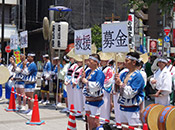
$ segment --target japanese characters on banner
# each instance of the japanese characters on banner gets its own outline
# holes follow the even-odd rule
[[[129,14],[128,17],[128,34],[129,46],[130,48],[135,49],[134,36],[134,14]]]
[[[53,49],[65,49],[67,48],[68,34],[68,23],[66,22],[61,22],[57,23],[54,23],[52,29],[52,45]]]
[[[20,33],[20,44],[21,42],[20,47],[21,48],[27,48],[28,46],[28,32],[26,31],[24,31]]]
[[[75,50],[75,54],[86,55],[91,54],[91,29],[85,29],[81,30],[75,30],[74,37]]]
[[[102,51],[105,52],[127,52],[129,51],[128,42],[128,23],[127,21],[125,22],[116,23],[106,24],[102,24]]]
[[[13,50],[17,49],[19,44],[19,41],[18,34],[14,35],[11,35],[10,38],[10,49]]]

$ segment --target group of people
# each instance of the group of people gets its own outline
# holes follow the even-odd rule
[[[33,53],[28,53],[27,58],[26,60],[26,56],[24,54],[20,54],[20,58],[21,62],[17,64],[16,65],[16,60],[15,56],[12,55],[9,60],[10,62],[11,63],[7,67],[10,73],[10,76],[6,84],[5,85],[5,97],[8,99],[10,99],[11,92],[11,88],[14,87],[15,87],[15,91],[19,94],[21,94],[25,97],[19,96],[17,96],[18,104],[17,109],[18,109],[22,110],[24,114],[31,115],[32,113],[33,106],[33,102],[30,100],[28,100],[28,108],[26,111],[26,100],[25,96],[30,97],[28,98],[33,98],[33,96],[36,84],[37,76],[37,67],[34,61],[35,59],[35,54]],[[2,86],[1,88],[1,98],[2,96]]]
[[[149,95],[155,98],[155,103],[165,105],[170,105],[170,94],[172,91],[173,81],[175,74],[175,69],[171,64],[171,60],[163,57],[158,58],[155,62],[156,68],[152,77],[148,79],[144,69],[144,63],[137,52],[130,52],[123,56],[125,58],[118,59],[115,66],[115,61],[111,59],[111,55],[106,53],[99,52],[98,54],[92,54],[88,56],[75,55],[71,51],[61,59],[58,57],[54,57],[51,62],[48,54],[43,55],[44,66],[43,67],[43,72],[41,78],[42,83],[41,86],[41,99],[38,103],[48,104],[50,103],[49,94],[49,88],[53,83],[53,89],[54,97],[58,100],[54,103],[57,107],[61,106],[62,91],[66,104],[66,108],[61,111],[64,112],[69,112],[72,104],[73,104],[76,111],[85,112],[92,115],[98,116],[105,119],[110,120],[110,115],[114,106],[115,122],[129,125],[130,126],[139,127],[143,123],[141,118],[145,105],[145,87],[149,82],[156,93]],[[13,82],[17,92],[27,96],[33,98],[34,89],[36,84],[37,67],[34,62],[35,54],[29,53],[26,61],[25,55],[21,54],[21,62],[16,65],[15,60],[16,59],[10,60],[11,72],[13,73],[8,82],[12,81]],[[103,128],[102,124],[108,123],[107,122],[88,116],[87,119],[88,128],[91,130],[95,128],[98,130]],[[18,108],[24,111],[27,99],[23,98],[23,105],[21,101],[21,97],[18,96]],[[33,104],[29,99],[28,104],[28,110],[23,112],[31,116]],[[75,113],[75,117],[81,117],[84,115],[80,113]],[[83,65],[83,59],[85,59],[85,65]],[[45,93],[46,95],[46,101],[45,98]]]

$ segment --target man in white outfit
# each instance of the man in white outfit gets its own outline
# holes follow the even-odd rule
[[[153,88],[157,89],[157,92],[156,93],[151,96],[154,96],[155,98],[155,103],[167,106],[168,105],[170,104],[170,98],[169,94],[171,93],[172,87],[172,79],[170,71],[168,70],[166,66],[168,62],[166,58],[160,57],[162,58],[159,58],[157,63],[159,68],[157,72],[155,73],[153,78],[150,79],[150,82],[153,87]]]

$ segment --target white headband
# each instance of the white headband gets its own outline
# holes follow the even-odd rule
[[[165,59],[161,58],[159,58],[157,62],[162,62],[167,63],[169,62]]]
[[[50,55],[47,54],[43,55],[44,58],[49,57],[49,56]]]
[[[28,56],[30,56],[34,57],[36,55],[33,53],[28,53],[27,57]]]
[[[141,61],[135,57],[128,55],[125,57],[132,60],[135,60],[139,62]]]
[[[58,60],[60,58],[58,57],[54,57],[53,60]]]
[[[97,61],[99,63],[101,62],[96,58],[92,56],[89,56],[89,60],[90,59]]]

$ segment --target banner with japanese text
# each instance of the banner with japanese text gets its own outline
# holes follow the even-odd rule
[[[27,48],[28,46],[28,32],[26,31],[24,31],[20,33],[20,48]]]
[[[126,21],[124,22],[116,23],[106,24],[102,24],[102,51],[105,52],[127,52],[129,51],[128,42],[128,22]]]
[[[20,48],[18,47],[17,49],[12,52],[15,54],[13,54],[16,58],[16,62],[17,64],[21,62],[20,57]]]
[[[135,50],[135,46],[134,37],[134,14],[128,14],[128,35],[129,43],[129,47]]]
[[[91,29],[85,29],[81,30],[75,30],[74,37],[75,53],[75,54],[86,55],[91,54]]]
[[[10,38],[10,49],[13,50],[17,49],[19,45],[19,41],[18,34],[14,35],[11,35]]]

